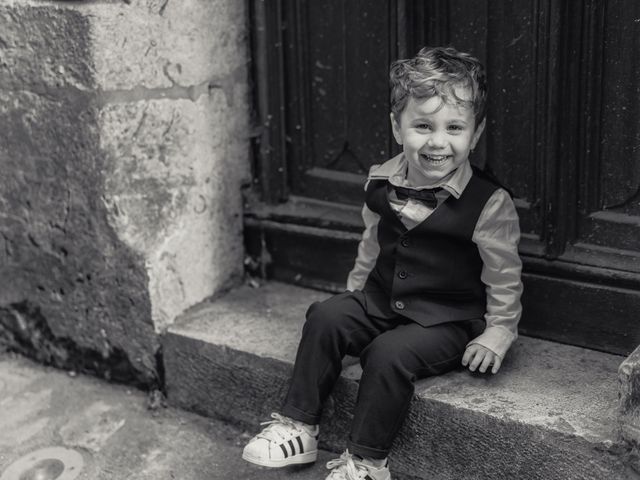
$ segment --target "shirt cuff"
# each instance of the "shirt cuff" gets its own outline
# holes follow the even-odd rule
[[[346,289],[347,291],[351,291],[360,290],[363,288],[365,283],[366,277],[364,279],[360,278],[363,275],[358,275],[358,276],[350,274],[347,280]]]
[[[517,337],[517,335],[501,327],[487,327],[483,333],[467,344],[467,346],[474,344],[478,344],[490,350],[496,354],[502,359],[503,359],[508,350]]]

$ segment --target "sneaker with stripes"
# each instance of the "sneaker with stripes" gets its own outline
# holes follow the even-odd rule
[[[318,426],[308,427],[301,423],[276,413],[271,413],[272,420],[260,424],[268,426],[250,440],[243,450],[242,459],[261,466],[272,467],[283,467],[288,465],[310,463],[316,461],[319,430]]]
[[[331,460],[326,464],[327,468],[333,471],[326,477],[326,480],[391,480],[390,472],[388,466],[388,460],[383,466],[377,467],[369,464],[358,457],[353,456],[347,449],[338,459]]]

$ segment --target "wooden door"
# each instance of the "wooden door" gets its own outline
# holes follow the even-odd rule
[[[640,21],[640,5],[632,0],[611,3],[602,1],[460,0],[333,0],[321,2],[253,0],[255,74],[263,131],[256,145],[256,177],[261,188],[261,201],[251,205],[246,218],[248,251],[262,262],[263,272],[284,280],[339,291],[354,259],[356,241],[362,227],[359,216],[366,170],[397,153],[389,128],[388,67],[392,60],[411,56],[423,45],[450,45],[478,56],[487,66],[489,93],[488,126],[472,162],[491,169],[514,192],[523,234],[521,250],[525,266],[523,333],[623,354],[640,344],[640,323],[635,318],[640,306],[640,119]]]

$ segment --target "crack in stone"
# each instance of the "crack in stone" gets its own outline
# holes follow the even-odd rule
[[[147,117],[148,105],[145,105],[141,118],[137,126],[135,131],[133,132],[132,137],[133,139],[137,139],[140,132],[145,122]]]
[[[169,2],[169,0],[165,0],[161,6],[159,10],[159,15],[162,16],[164,15],[164,12]]]
[[[108,104],[127,103],[133,103],[143,100],[149,100],[170,99],[174,100],[187,99],[195,102],[203,95],[208,95],[211,90],[220,89],[224,92],[228,106],[233,106],[233,89],[235,85],[247,73],[244,65],[237,68],[227,75],[214,77],[197,84],[186,86],[178,84],[165,68],[165,75],[172,83],[172,87],[150,87],[138,86],[128,89],[119,89],[107,90],[99,89],[91,90],[72,86],[52,87],[42,84],[0,84],[0,88],[7,93],[18,93],[22,92],[38,96],[54,102],[74,103],[79,105],[93,103],[100,108]]]

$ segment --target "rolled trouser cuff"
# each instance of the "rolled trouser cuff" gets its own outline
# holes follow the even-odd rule
[[[281,414],[294,420],[310,425],[318,425],[320,420],[320,415],[313,415],[298,409],[295,407],[285,404],[281,410]]]
[[[389,454],[390,448],[386,449],[375,448],[357,444],[349,440],[347,443],[349,452],[353,454],[363,458],[382,459],[386,458]]]

